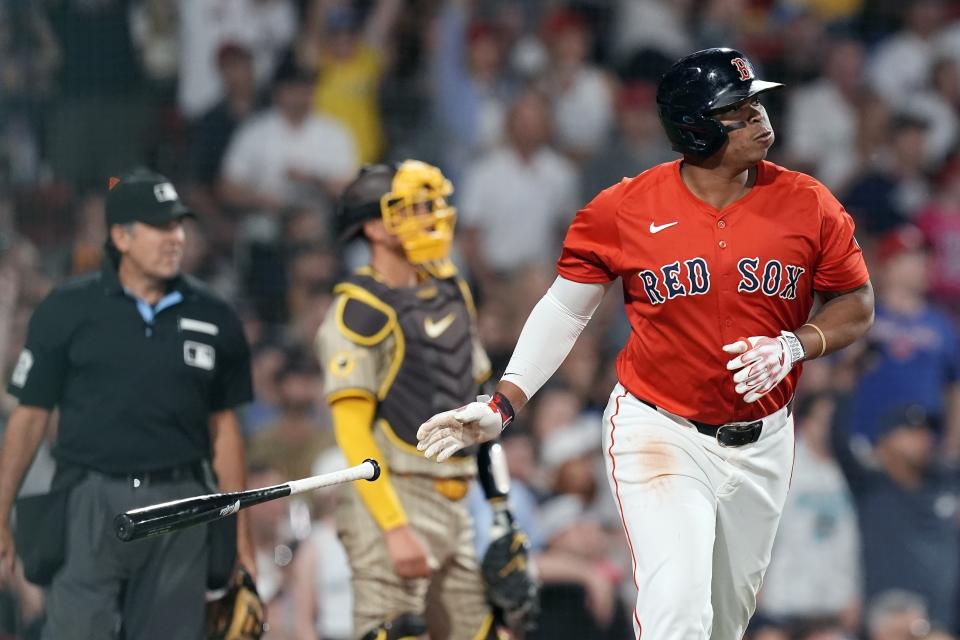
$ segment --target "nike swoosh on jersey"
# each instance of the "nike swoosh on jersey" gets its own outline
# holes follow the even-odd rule
[[[657,225],[652,221],[649,228],[650,233],[654,234],[658,233],[663,230],[673,226],[679,224],[678,220],[661,225]]]
[[[424,318],[424,329],[428,337],[435,339],[442,335],[453,323],[455,321],[456,317],[455,313],[450,313],[438,321],[434,321],[429,317]]]

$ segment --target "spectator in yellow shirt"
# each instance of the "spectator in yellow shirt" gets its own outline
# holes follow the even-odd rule
[[[383,156],[384,136],[379,106],[379,87],[382,74],[387,66],[386,42],[402,5],[402,0],[377,0],[366,19],[362,21],[355,10],[348,6],[328,7],[330,0],[314,0],[308,11],[307,26],[298,48],[298,56],[303,63],[319,71],[314,97],[314,109],[340,121],[354,137],[360,161],[365,164],[378,161]]]

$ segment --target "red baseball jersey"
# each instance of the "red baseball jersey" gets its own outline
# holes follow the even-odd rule
[[[695,197],[681,181],[679,160],[657,166],[605,190],[578,212],[568,230],[558,265],[558,275],[576,282],[599,283],[622,277],[626,312],[632,329],[628,342],[617,358],[618,379],[632,394],[686,418],[714,424],[757,419],[775,412],[791,399],[802,369],[796,366],[780,384],[757,402],[747,404],[735,391],[732,374],[725,366],[730,357],[720,347],[746,336],[778,336],[781,330],[795,330],[807,321],[814,301],[813,291],[833,292],[850,290],[866,284],[869,277],[859,245],[854,238],[854,222],[827,188],[811,177],[765,161],[759,165],[755,185],[745,196],[720,211]]]

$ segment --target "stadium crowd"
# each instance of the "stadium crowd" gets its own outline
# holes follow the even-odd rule
[[[878,296],[877,320],[867,339],[830,359],[809,363],[796,402],[798,440],[791,491],[750,638],[754,640],[950,640],[960,626],[960,4],[940,0],[340,0],[13,0],[0,3],[0,371],[11,374],[31,310],[56,281],[97,268],[105,236],[103,206],[108,177],[140,164],[169,175],[199,218],[189,226],[186,271],[199,276],[237,305],[252,346],[256,400],[243,411],[251,487],[301,477],[340,465],[312,343],[339,275],[365,259],[362,246],[337,247],[329,231],[334,199],[362,163],[416,158],[439,165],[454,182],[458,220],[457,263],[476,291],[480,330],[497,374],[503,370],[524,319],[551,281],[563,231],[577,209],[607,185],[675,157],[659,127],[655,103],[656,79],[675,58],[699,48],[730,45],[748,53],[766,77],[788,85],[764,98],[779,139],[768,159],[815,176],[836,193],[856,221]],[[575,582],[544,585],[539,627],[526,638],[629,638],[632,580],[620,520],[605,488],[598,421],[615,376],[612,361],[629,331],[616,294],[609,295],[553,381],[503,437],[513,479],[512,501],[540,562],[565,562],[577,569]],[[349,568],[331,522],[333,494],[320,492],[308,502],[276,501],[251,509],[260,591],[269,607],[270,639],[350,638]],[[23,579],[0,586],[0,638],[35,638],[43,615],[43,593]],[[53,462],[47,445],[36,460],[22,492],[37,492],[50,480]],[[477,490],[469,494],[482,550],[490,516]],[[14,400],[0,398],[0,427]]]

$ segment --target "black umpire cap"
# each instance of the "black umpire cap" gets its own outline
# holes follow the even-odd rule
[[[142,168],[138,168],[119,178],[111,178],[105,205],[106,219],[107,226],[137,222],[158,226],[186,216],[195,217],[194,213],[182,203],[176,190],[170,181],[162,175]]]

